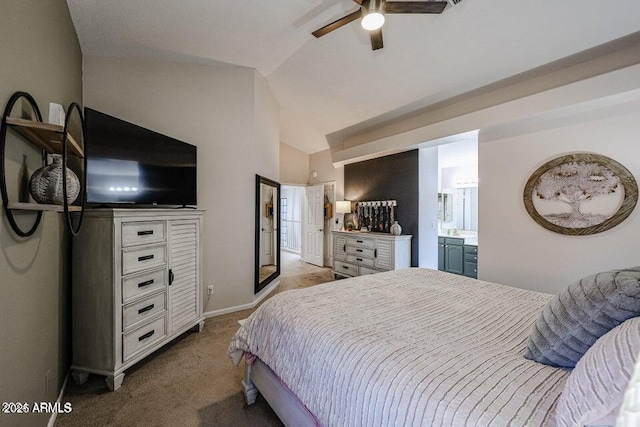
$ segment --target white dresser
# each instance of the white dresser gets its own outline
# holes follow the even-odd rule
[[[202,291],[200,267],[201,259],[200,233],[203,211],[182,209],[97,209],[86,211],[80,235],[73,240],[72,324],[73,344],[72,375],[77,384],[86,381],[89,372],[106,376],[107,385],[112,390],[119,388],[122,383],[126,369],[184,332],[196,326],[200,329],[204,326],[201,298]]]
[[[334,250],[333,259],[333,273],[340,276],[349,277],[378,273],[379,272],[407,268],[411,266],[411,235],[405,235],[395,236],[387,233],[365,232],[333,231]]]

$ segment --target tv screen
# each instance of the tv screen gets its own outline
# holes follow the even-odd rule
[[[196,180],[196,170],[197,150],[195,146],[127,122],[89,108],[85,108],[87,171],[87,203],[96,204],[184,205],[197,205]]]

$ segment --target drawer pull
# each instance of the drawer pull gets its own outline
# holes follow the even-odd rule
[[[477,273],[477,269],[474,269],[474,272]]]
[[[142,231],[138,231],[137,234],[138,236],[153,235],[154,233],[154,231],[152,230],[146,230]]]
[[[356,258],[356,260],[361,262],[364,260],[361,258]]]
[[[364,251],[361,249],[356,249],[356,251],[361,253]]]
[[[155,330],[153,330],[151,331],[146,333],[139,337],[139,341],[141,341],[152,336],[155,332]]]
[[[475,260],[479,259],[476,257],[478,256],[474,257]]]
[[[356,242],[361,244],[364,242],[362,240],[357,240]]]
[[[172,269],[169,269],[169,286],[172,285],[173,282],[175,277],[173,272]]]
[[[377,258],[377,249],[378,248],[374,249],[374,257]]]
[[[138,284],[138,288],[139,288],[150,285],[154,283],[154,279],[152,279],[139,283]]]
[[[138,309],[138,314],[141,314],[145,312],[149,311],[153,309],[155,305],[153,304],[150,305],[139,310]]]
[[[348,266],[344,266],[343,264],[342,268],[345,269],[349,269],[349,267]]]
[[[149,255],[138,257],[138,261],[140,262],[142,261],[154,259],[154,255],[152,254],[150,255]]]
[[[346,244],[344,244],[343,247],[343,251],[346,252]]]

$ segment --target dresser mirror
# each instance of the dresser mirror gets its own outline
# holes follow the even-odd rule
[[[255,293],[257,293],[280,275],[280,249],[281,239],[279,231],[279,220],[281,208],[279,183],[256,174],[255,247]]]

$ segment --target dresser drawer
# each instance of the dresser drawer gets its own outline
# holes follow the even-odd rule
[[[165,267],[151,272],[126,277],[122,281],[122,289],[123,303],[133,298],[156,291],[166,286],[167,278],[167,273]]]
[[[376,270],[361,266],[359,269],[359,275],[364,276],[362,275],[367,275],[379,273],[381,271]]]
[[[347,255],[347,262],[354,263],[361,265],[372,267],[374,266],[374,260],[369,258],[365,258],[360,256],[354,255]]]
[[[347,239],[347,247],[351,246],[359,248],[366,248],[374,250],[375,242],[373,239],[367,238],[356,238],[350,237],[348,238]]]
[[[126,274],[143,270],[155,267],[163,266],[166,262],[166,245],[160,245],[158,246],[154,246],[138,248],[123,249],[122,264],[122,273]]]
[[[166,316],[163,316],[126,334],[123,335],[123,361],[125,362],[140,352],[148,348],[166,336]]]
[[[353,265],[345,263],[338,261],[334,261],[335,269],[335,271],[341,274],[347,275],[350,276],[357,276],[358,274],[358,266]]]
[[[165,222],[161,221],[153,221],[151,222],[127,222],[122,224],[122,246],[127,247],[146,244],[157,243],[166,241],[166,231]]]
[[[163,292],[149,297],[141,301],[127,305],[123,309],[123,317],[122,321],[123,331],[136,324],[152,317],[156,314],[160,312],[166,311],[167,304],[166,303],[166,292]]]
[[[347,253],[350,254],[360,257],[374,258],[374,251],[373,249],[363,248],[359,247],[347,246]]]

